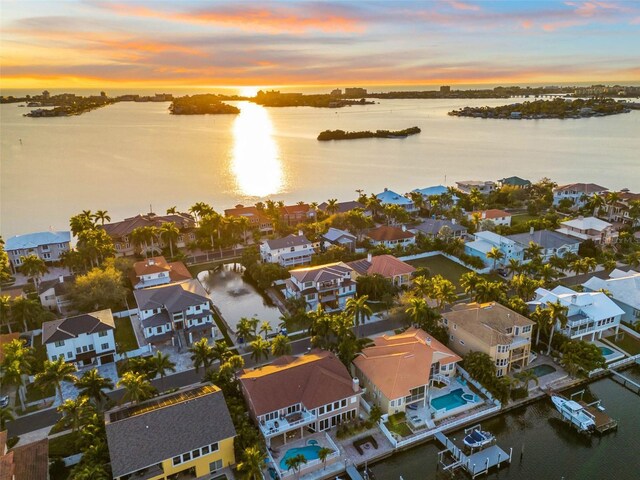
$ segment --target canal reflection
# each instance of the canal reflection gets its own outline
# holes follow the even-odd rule
[[[282,164],[277,143],[273,137],[273,127],[269,114],[265,108],[251,102],[240,102],[238,106],[242,112],[236,117],[233,127],[233,138],[234,142],[232,164],[232,171],[235,177],[236,187],[239,193],[246,196],[262,197],[278,193],[282,190],[283,184]]]

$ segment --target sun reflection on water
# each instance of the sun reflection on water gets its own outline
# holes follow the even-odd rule
[[[273,127],[267,110],[263,107],[250,102],[241,102],[238,106],[242,112],[236,117],[233,129],[234,141],[232,167],[238,189],[243,195],[262,197],[280,192],[282,188],[283,180],[282,165],[279,155],[279,149],[272,135]]]

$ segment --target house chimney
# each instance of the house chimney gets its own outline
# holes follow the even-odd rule
[[[148,266],[155,265],[155,262],[154,258],[149,258],[147,262],[147,264]]]
[[[452,224],[455,225],[456,225],[457,220],[454,218],[452,218],[451,221]]]
[[[429,346],[430,346],[432,341],[431,338],[432,337],[426,337],[426,345]]]
[[[352,385],[353,391],[357,393],[360,389],[359,384],[359,379],[355,377],[353,378],[352,379]]]
[[[59,281],[62,285],[64,282],[64,277],[65,276],[61,275],[59,277]]]
[[[388,190],[388,189],[386,186],[384,189],[384,192],[387,192]]]
[[[530,235],[533,235],[534,233],[534,228],[532,225],[530,228]]]
[[[481,217],[482,219],[486,219],[486,211],[482,211],[481,213]]]
[[[575,294],[571,296],[571,303],[574,304],[576,303],[577,299],[577,294],[576,296]]]
[[[372,263],[372,253],[368,253],[367,256],[367,262]]]
[[[304,234],[302,230],[298,230],[298,236],[303,236]]]
[[[406,225],[402,225],[402,231],[405,232],[406,232]]]

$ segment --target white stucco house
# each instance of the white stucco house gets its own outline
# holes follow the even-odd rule
[[[10,265],[15,273],[22,263],[21,257],[26,257],[30,255],[34,255],[46,262],[55,262],[60,260],[63,253],[68,252],[70,248],[71,235],[69,231],[47,231],[15,236],[8,238],[5,243],[4,248],[9,257]]]
[[[592,216],[588,217],[578,216],[580,217],[567,221],[561,222],[561,226],[557,231],[566,235],[582,240],[591,240],[598,244],[603,244],[608,245],[616,243],[618,239],[618,231],[614,229],[613,225],[607,222]]]
[[[307,310],[315,310],[319,304],[326,311],[339,311],[344,308],[348,299],[355,297],[356,293],[355,271],[349,266],[342,262],[291,270],[291,277],[285,282],[286,288],[284,293],[287,298],[304,298],[307,304]]]
[[[609,274],[609,279],[604,279],[594,276],[585,282],[583,286],[586,291],[595,292],[605,290],[611,294],[611,299],[625,312],[622,316],[622,320],[632,323],[640,322],[640,273],[632,270],[626,272],[616,269]]]
[[[283,238],[264,240],[260,246],[260,252],[261,258],[264,263],[277,263],[284,267],[289,267],[299,265],[303,265],[311,263],[311,259],[315,252],[312,242],[307,239],[305,235],[300,232],[296,235],[289,235]]]
[[[520,262],[524,262],[524,247],[517,242],[507,237],[499,235],[493,232],[487,231],[474,233],[474,240],[465,244],[465,253],[481,259],[488,266],[493,266],[495,260],[487,258],[487,254],[495,247],[502,252],[503,258],[495,262],[496,267],[506,266],[512,258]]]

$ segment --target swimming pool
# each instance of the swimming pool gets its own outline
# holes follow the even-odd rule
[[[450,410],[469,404],[463,397],[464,391],[462,388],[459,388],[454,390],[443,396],[432,399],[430,403],[434,410],[439,410],[443,409]]]
[[[315,445],[308,445],[304,447],[288,449],[285,454],[280,461],[280,470],[285,472],[288,470],[288,466],[286,464],[287,459],[291,458],[299,454],[303,455],[307,461],[314,460],[319,458],[318,453],[322,447]]]
[[[599,349],[604,357],[609,356],[615,354],[616,352],[610,348],[605,346],[600,346]]]
[[[542,364],[527,370],[533,370],[534,374],[539,378],[546,375],[553,373],[557,371],[556,368],[550,365],[546,364]]]

